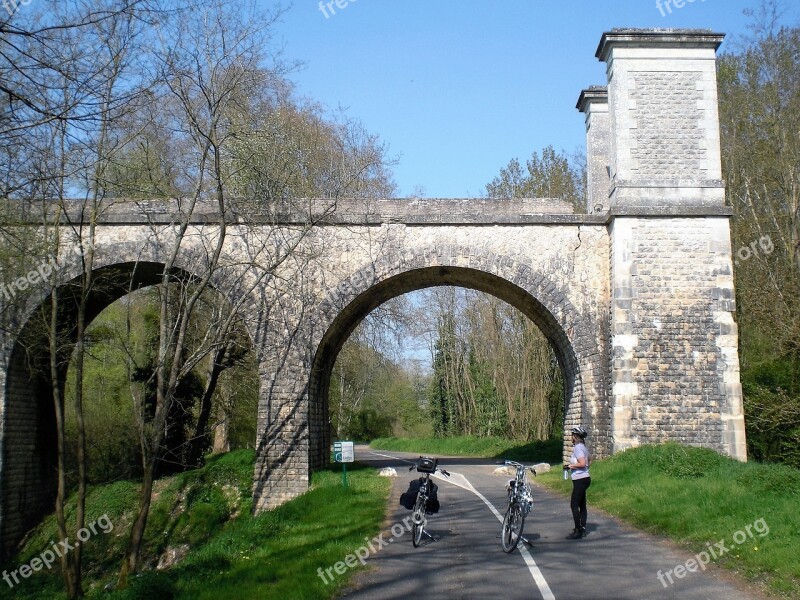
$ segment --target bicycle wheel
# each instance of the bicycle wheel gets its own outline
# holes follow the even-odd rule
[[[414,547],[418,547],[420,544],[425,523],[425,505],[426,499],[419,493],[412,516],[412,542]]]
[[[512,502],[509,506],[503,521],[501,536],[501,544],[504,552],[509,553],[513,551],[517,546],[521,537],[524,525],[525,515],[520,503],[516,502]]]

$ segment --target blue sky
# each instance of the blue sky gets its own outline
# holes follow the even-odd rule
[[[575,107],[581,88],[605,82],[604,66],[594,56],[601,34],[614,27],[707,28],[730,35],[721,51],[747,32],[743,9],[757,6],[757,0],[685,0],[684,7],[659,10],[655,0],[560,1],[520,0],[349,0],[344,8],[319,10],[319,0],[297,0],[278,26],[287,58],[303,60],[305,67],[292,76],[301,93],[333,109],[341,107],[384,140],[399,161],[394,171],[400,197],[422,189],[426,197],[472,197],[481,195],[486,185],[512,157],[526,158],[547,145],[569,152],[584,148],[584,120]],[[791,1],[784,23],[797,24],[800,7]]]

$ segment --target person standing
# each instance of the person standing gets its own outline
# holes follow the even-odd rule
[[[569,465],[565,465],[565,469],[569,470],[573,486],[570,505],[575,527],[572,533],[568,535],[566,539],[581,539],[586,533],[587,512],[586,493],[591,483],[589,468],[591,461],[590,454],[585,444],[587,432],[581,425],[571,429],[573,449]]]

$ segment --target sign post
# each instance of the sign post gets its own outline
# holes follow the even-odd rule
[[[343,487],[348,489],[347,472],[346,464],[354,462],[354,443],[351,441],[338,441],[334,443],[334,458],[335,462],[340,462],[343,466]]]

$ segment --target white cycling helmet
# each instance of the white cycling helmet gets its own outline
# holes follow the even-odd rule
[[[588,434],[586,430],[581,426],[578,426],[571,429],[571,434],[575,435],[582,439],[585,439]]]

